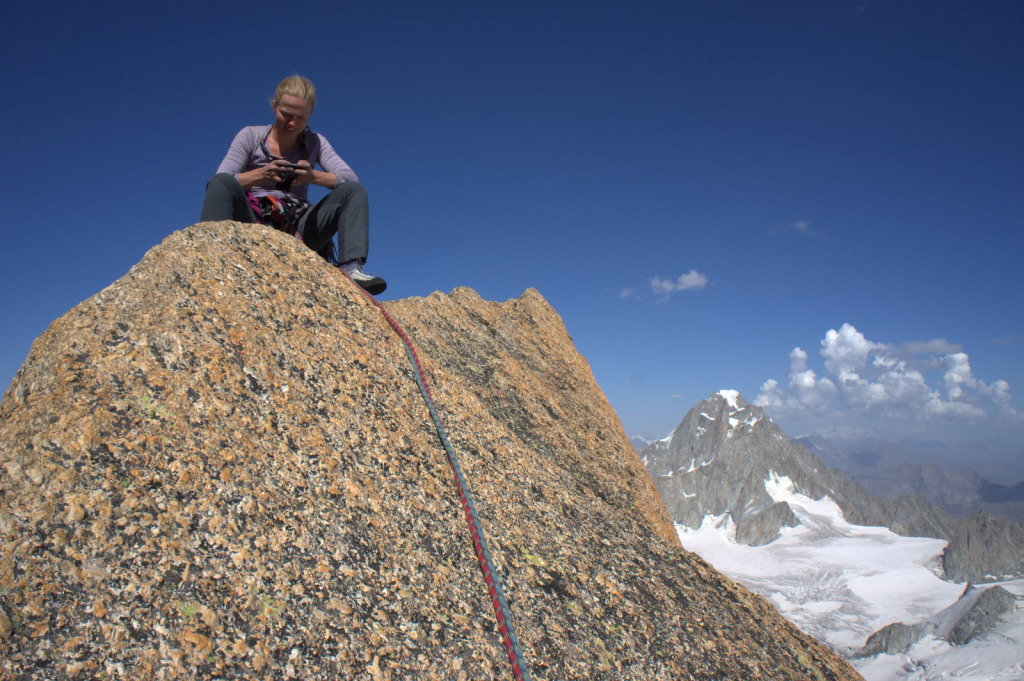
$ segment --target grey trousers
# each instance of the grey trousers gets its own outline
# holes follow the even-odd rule
[[[321,253],[337,232],[338,238],[337,256],[339,264],[355,260],[365,262],[368,252],[368,233],[369,213],[367,193],[364,186],[357,182],[345,182],[335,188],[308,211],[299,222],[298,231],[305,244],[313,250]],[[241,222],[258,222],[251,209],[245,192],[236,178],[229,174],[216,174],[208,182],[201,214],[201,221],[233,220]]]

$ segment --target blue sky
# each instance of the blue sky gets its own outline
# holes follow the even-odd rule
[[[673,429],[690,405],[724,387],[761,402],[792,436],[811,430],[873,432],[890,437],[993,439],[1024,453],[1024,255],[1024,2],[713,1],[711,2],[324,3],[301,10],[275,3],[44,3],[6,7],[2,53],[9,95],[0,115],[10,152],[4,173],[5,237],[0,256],[0,383],[7,387],[37,336],[58,316],[121,276],[162,238],[197,221],[205,183],[241,126],[272,122],[267,100],[280,78],[298,71],[318,85],[318,104],[310,125],[327,137],[368,188],[371,200],[370,271],[390,280],[386,300],[469,286],[489,300],[507,300],[535,286],[557,309],[630,435],[661,437]]]

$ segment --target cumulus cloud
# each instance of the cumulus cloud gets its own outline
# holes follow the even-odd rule
[[[867,358],[877,351],[884,350],[885,346],[867,340],[863,334],[850,324],[844,324],[839,331],[832,329],[827,332],[822,342],[821,354],[825,359],[825,365],[828,370],[844,381],[847,376],[855,383],[858,379],[857,372],[867,366]]]
[[[923,426],[943,422],[977,423],[997,419],[1023,420],[1011,404],[1010,385],[1002,379],[988,384],[973,374],[969,357],[960,346],[944,339],[907,343],[895,346],[870,340],[852,325],[844,324],[840,328],[827,331],[821,342],[820,354],[825,368],[821,376],[809,367],[809,354],[799,347],[791,351],[785,383],[772,378],[764,382],[754,402],[777,417],[816,422],[834,427],[863,427],[867,424],[915,423]]]
[[[708,282],[708,277],[694,268],[688,272],[681,275],[675,280],[662,278],[657,276],[653,277],[649,280],[653,292],[659,294],[668,294],[677,291],[704,289]]]
[[[787,386],[783,387],[774,379],[770,379],[764,383],[755,403],[762,407],[785,411],[794,410],[819,414],[826,412],[837,391],[835,384],[827,377],[819,378],[813,370],[807,368],[808,354],[798,346],[791,352]]]
[[[621,299],[636,297],[637,292],[636,289],[630,288],[626,288],[619,293],[618,297]]]

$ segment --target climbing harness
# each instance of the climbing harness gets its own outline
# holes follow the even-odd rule
[[[512,668],[513,678],[517,681],[529,681],[530,676],[525,664],[523,654],[514,630],[511,616],[498,575],[494,566],[468,484],[459,464],[454,450],[448,439],[435,408],[423,371],[411,341],[403,329],[375,297],[357,285],[378,310],[401,339],[414,368],[415,377],[440,439],[447,453],[448,459],[456,479],[457,488],[480,567],[487,585],[506,651]],[[347,273],[340,270],[347,277]]]
[[[297,235],[299,222],[302,218],[312,207],[310,202],[296,197],[290,194],[285,194],[281,196],[266,195],[257,197],[250,192],[247,196],[250,207],[258,222],[291,235]]]

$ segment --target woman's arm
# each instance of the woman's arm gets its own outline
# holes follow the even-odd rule
[[[237,133],[217,170],[217,174],[226,173],[237,177],[244,172],[249,165],[257,140],[250,128],[244,128]]]
[[[314,158],[318,157],[320,166],[325,170],[315,170],[310,162],[300,160],[298,164],[309,170],[302,169],[298,171],[296,181],[301,184],[313,184],[331,189],[346,181],[359,181],[354,172],[337,154],[323,136],[317,133],[313,133],[316,137],[316,147],[314,151]]]
[[[238,180],[244,191],[260,184],[276,183],[282,181],[281,174],[287,170],[287,161],[273,161],[265,166],[245,170],[253,164],[252,160],[259,141],[260,131],[259,127],[248,127],[242,129],[235,137],[216,172],[231,174]]]
[[[320,143],[319,164],[325,171],[324,175],[329,176],[324,178],[327,183],[333,176],[333,183],[328,184],[319,182],[315,183],[328,188],[333,188],[339,184],[350,181],[357,182],[358,178],[355,173],[344,160],[340,158],[323,135],[317,134]]]
[[[337,176],[333,173],[316,170],[311,168],[305,176],[300,171],[297,180],[303,183],[313,184],[327,188],[332,189],[338,185]],[[307,161],[300,161],[298,165],[308,165]]]

